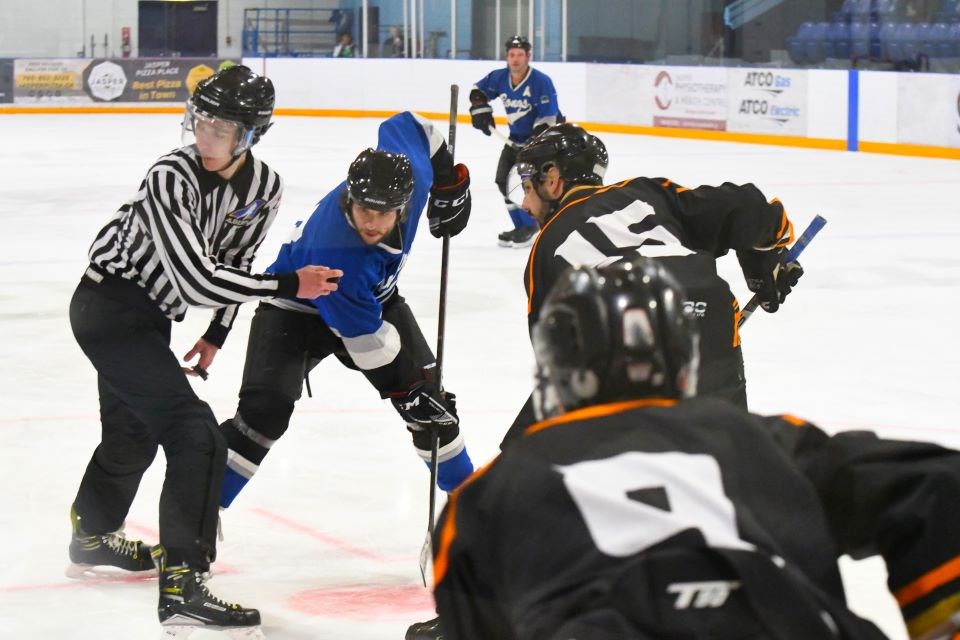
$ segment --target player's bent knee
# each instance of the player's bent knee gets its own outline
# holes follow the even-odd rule
[[[294,399],[284,394],[269,390],[242,391],[236,416],[242,416],[242,423],[235,426],[249,429],[263,437],[273,441],[279,439],[287,429],[294,409]]]

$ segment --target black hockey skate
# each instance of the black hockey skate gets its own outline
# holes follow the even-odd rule
[[[443,640],[444,637],[440,627],[440,619],[437,617],[427,621],[413,624],[409,627],[405,635],[405,640]]]
[[[533,243],[539,230],[539,226],[522,226],[499,234],[498,239],[498,244],[503,247],[514,248],[521,248],[529,246]]]
[[[155,567],[150,556],[150,547],[141,541],[126,539],[122,529],[114,532],[98,534],[88,534],[82,528],[79,516],[71,506],[72,537],[69,547],[69,555],[71,562],[66,571],[67,578],[79,578],[100,573],[97,568],[107,566],[120,568],[126,571],[139,572],[154,571]]]
[[[205,585],[208,575],[196,568],[184,565],[170,567],[166,565],[166,552],[159,544],[151,553],[159,571],[159,593],[158,616],[164,631],[162,639],[186,639],[197,629],[219,630],[237,640],[241,639],[260,640],[264,638],[260,628],[260,614],[258,610],[225,602],[212,595]]]

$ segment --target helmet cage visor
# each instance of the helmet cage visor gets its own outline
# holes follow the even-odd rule
[[[182,124],[181,140],[184,146],[196,145],[198,135],[206,139],[209,144],[228,146],[231,157],[238,157],[253,146],[257,127],[248,126],[241,123],[216,117],[198,108],[192,101],[187,101]]]

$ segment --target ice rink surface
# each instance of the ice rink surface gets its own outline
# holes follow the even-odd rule
[[[886,437],[929,440],[959,447],[960,350],[956,326],[960,311],[960,162],[610,134],[601,134],[612,158],[607,182],[639,175],[668,177],[683,185],[753,182],[784,202],[799,232],[818,213],[830,222],[802,258],[807,273],[782,310],[773,316],[758,311],[742,331],[751,409],[763,413],[791,412],[830,430],[871,429]],[[78,582],[64,577],[69,536],[68,509],[99,433],[95,373],[72,339],[67,316],[68,301],[84,269],[88,244],[117,208],[134,195],[145,172],[158,156],[179,145],[179,115],[0,115],[0,387],[2,394],[0,465],[0,636],[9,638],[120,639],[158,637],[155,580],[117,578]],[[426,529],[428,474],[392,408],[361,377],[330,359],[311,374],[314,397],[301,400],[288,431],[223,520],[224,535],[211,589],[223,598],[260,608],[269,640],[397,640],[409,623],[433,616],[431,596],[420,584],[417,555]],[[497,248],[496,235],[510,224],[492,180],[500,145],[466,125],[459,126],[456,157],[471,167],[474,204],[470,227],[452,241],[444,382],[457,396],[463,430],[475,463],[487,462],[531,388],[532,355],[527,336],[522,275],[527,251]],[[378,121],[282,117],[254,151],[285,177],[286,189],[279,217],[258,257],[258,269],[266,268],[294,221],[306,217],[317,200],[344,177],[349,163],[361,149],[375,145]],[[431,343],[436,335],[440,247],[424,224],[399,284]],[[234,414],[252,305],[246,305],[206,382],[195,383],[220,420]],[[899,640],[906,637],[877,561],[842,562],[852,606]],[[145,478],[126,524],[129,535],[155,543],[163,460],[160,456]],[[194,309],[174,330],[173,352],[185,354],[207,326],[209,312]],[[735,256],[721,258],[720,269],[743,302],[748,296]]]

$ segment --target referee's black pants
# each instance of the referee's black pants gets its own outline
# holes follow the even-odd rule
[[[196,396],[169,345],[171,324],[139,286],[118,277],[93,274],[82,279],[70,303],[70,320],[76,340],[97,371],[102,433],[101,441],[93,453],[73,503],[86,533],[103,533],[119,529],[124,522],[143,475],[156,456],[158,446],[164,449],[167,462],[159,509],[160,542],[167,549],[169,565],[185,563],[206,570],[214,558],[220,485],[225,467],[225,445],[210,407]]]

